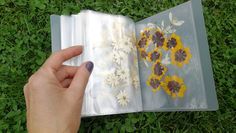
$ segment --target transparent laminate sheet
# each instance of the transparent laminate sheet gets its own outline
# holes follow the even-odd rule
[[[168,10],[153,16],[140,21],[136,23],[137,46],[139,53],[139,63],[140,79],[142,92],[143,106],[144,111],[164,111],[209,110],[214,110],[218,108],[215,92],[214,82],[211,68],[208,47],[204,26],[203,18],[201,8],[200,0],[190,1]]]
[[[140,86],[138,66],[137,50],[135,44],[136,41],[135,36],[135,25],[133,21],[127,17],[115,15],[110,15],[92,11],[86,10],[76,15],[68,16],[51,16],[52,24],[52,39],[53,51],[63,49],[75,45],[82,44],[84,49],[82,55],[64,63],[67,65],[79,66],[82,62],[90,60],[94,63],[94,68],[86,89],[82,113],[83,116],[88,116],[103,115],[124,113],[133,112],[137,112],[142,110],[142,103]],[[56,27],[60,28],[60,34],[54,31]],[[56,24],[60,27],[54,25]],[[60,42],[57,41],[58,38]]]

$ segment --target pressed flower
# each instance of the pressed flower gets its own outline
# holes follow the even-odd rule
[[[134,69],[130,70],[131,72],[131,80],[133,88],[136,89],[140,88],[140,85],[139,76],[136,68],[132,68]]]
[[[165,32],[165,25],[163,20],[162,19],[161,26],[156,26],[159,31],[163,31],[165,34],[164,30]]]
[[[112,73],[108,75],[107,76],[105,80],[106,84],[113,88],[116,88],[119,84],[120,83],[119,80],[119,76],[114,73]]]
[[[179,47],[181,48],[174,49],[171,53],[171,60],[173,64],[179,67],[181,67],[185,64],[188,64],[190,60],[192,55],[191,56],[190,49],[185,47]]]
[[[165,74],[167,70],[167,67],[163,65],[158,61],[153,65],[152,70],[154,75],[155,74],[158,80],[159,79],[160,80]]]
[[[180,36],[176,35],[178,34],[172,33],[170,37],[168,39],[166,44],[165,42],[165,46],[163,48],[166,50],[172,49],[173,51],[173,49],[178,47],[182,47],[182,44]]]
[[[147,59],[148,55],[148,53],[144,50],[146,49],[141,48],[140,50],[139,48],[141,58],[146,59]]]
[[[138,89],[140,85],[139,79],[136,75],[134,78],[133,76],[132,83],[133,87],[136,89]]]
[[[150,29],[154,29],[158,26],[156,24],[152,23],[148,23],[147,25]]]
[[[165,34],[165,36],[166,38],[166,35],[172,33],[176,32],[176,29],[175,29],[171,26],[170,25],[165,27],[164,21],[162,21],[161,24],[161,26],[157,26],[157,29],[161,31]]]
[[[173,17],[173,15],[170,11],[169,15],[169,19],[172,25],[176,26],[180,26],[185,22],[183,20],[179,20],[175,17]]]
[[[152,74],[153,75],[150,75],[147,81],[147,85],[151,87],[152,87],[152,91],[155,92],[159,90],[160,90],[161,83],[159,79],[158,79],[156,75]]]
[[[145,29],[141,31],[141,37],[143,37],[149,39],[151,36],[151,32],[152,28],[150,27],[146,27],[148,28],[143,28]]]
[[[129,98],[127,93],[124,89],[122,92],[122,89],[116,97],[118,101],[119,104],[124,107],[125,106],[127,106],[129,102]]]
[[[159,30],[156,30],[152,36],[152,40],[153,44],[157,47],[161,47],[165,44],[166,40],[165,35],[164,37],[164,33]]]
[[[112,53],[113,51],[112,55],[113,57],[112,58],[113,62],[119,65],[121,65],[122,61],[124,61],[125,57],[127,57],[127,54],[122,51],[117,51],[113,50]]]
[[[119,77],[120,80],[123,81],[128,79],[129,75],[129,70],[127,68],[121,67],[122,68],[117,68],[116,73]]]
[[[133,47],[132,38],[133,37],[125,36],[121,38],[118,38],[111,43],[111,45],[112,45],[114,50],[119,50],[123,51],[128,54],[129,53],[130,53]]]
[[[183,97],[186,90],[186,85],[185,87],[183,79],[175,75],[173,76],[166,76],[164,80],[164,82],[162,82],[162,86],[164,90],[166,93],[174,98],[179,97]]]
[[[148,39],[144,37],[143,37],[138,41],[137,46],[138,44],[138,48],[145,48],[148,44]]]
[[[162,55],[160,51],[156,48],[157,49],[155,49],[151,52],[148,54],[148,59],[153,62],[157,62],[156,61],[161,59]]]

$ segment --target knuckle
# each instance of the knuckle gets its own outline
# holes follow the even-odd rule
[[[38,84],[38,79],[39,81],[38,75],[36,73],[32,75],[29,79],[28,85],[30,89],[34,89],[37,88]]]

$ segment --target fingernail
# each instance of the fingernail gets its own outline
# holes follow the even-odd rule
[[[91,73],[93,69],[94,66],[92,62],[90,60],[86,65],[86,69]]]

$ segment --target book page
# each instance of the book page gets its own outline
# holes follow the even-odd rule
[[[200,57],[198,45],[208,45],[206,44],[199,44],[196,35],[196,29],[193,17],[191,1],[190,1],[163,12],[143,20],[136,23],[136,27],[137,45],[139,53],[139,66],[143,104],[144,111],[160,111],[195,110],[206,110],[208,106],[203,78],[203,75]],[[215,89],[214,87],[209,89]]]
[[[135,23],[130,19],[124,16],[112,15],[86,10],[77,15],[73,15],[66,18],[61,18],[70,23],[61,23],[61,27],[65,32],[61,31],[61,37],[63,43],[60,44],[62,48],[70,47],[75,44],[83,44],[83,53],[81,56],[67,62],[67,65],[73,65],[77,66],[85,61],[92,61],[94,64],[94,68],[89,80],[84,97],[84,102],[82,112],[82,116],[90,116],[114,114],[126,113],[142,111],[142,104],[140,84],[139,78],[138,63],[135,34]],[[72,38],[68,38],[69,35]]]

